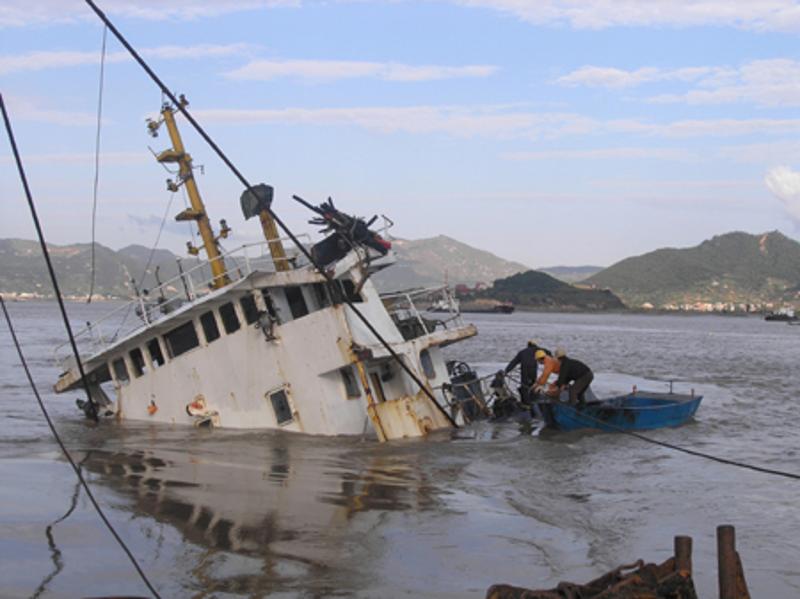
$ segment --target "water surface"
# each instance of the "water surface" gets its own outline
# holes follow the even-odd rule
[[[638,558],[659,562],[671,555],[674,534],[693,535],[695,578],[701,597],[716,597],[716,525],[733,523],[752,596],[782,599],[800,596],[800,482],[713,463],[622,435],[595,433],[524,435],[513,424],[480,424],[424,440],[381,444],[363,438],[324,438],[270,432],[202,431],[179,427],[84,422],[74,406],[75,395],[55,396],[50,389],[58,373],[51,360],[52,348],[65,339],[55,303],[11,303],[9,307],[39,388],[70,449],[82,465],[108,515],[164,597],[483,597],[488,586],[500,582],[547,589],[562,580],[582,582]],[[487,374],[499,368],[531,337],[552,348],[562,346],[593,367],[598,396],[641,388],[693,390],[706,396],[694,422],[680,428],[649,433],[655,439],[776,469],[800,472],[796,416],[800,328],[749,318],[515,313],[511,315],[473,315],[481,335],[446,349],[449,357],[467,360]],[[0,339],[0,476],[0,597],[147,594],[127,560],[97,518],[50,437],[6,333]],[[95,316],[107,306],[70,305],[76,325]]]

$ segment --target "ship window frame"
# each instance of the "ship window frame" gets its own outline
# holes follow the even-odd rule
[[[143,376],[148,371],[146,362],[141,348],[135,347],[129,351],[129,356],[131,363],[133,373],[136,378]]]
[[[262,298],[263,298],[267,311],[269,315],[277,324],[281,324],[281,320],[279,314],[278,308],[276,307],[274,298],[272,296],[270,288],[266,287],[261,289]]]
[[[284,387],[268,392],[266,395],[269,400],[275,415],[277,426],[283,426],[294,422],[294,413],[289,398],[288,390]]]
[[[350,303],[362,303],[365,301],[362,295],[356,291],[355,283],[349,278],[333,280],[328,288],[331,293],[333,303],[337,305],[346,303],[346,299],[350,301]]]
[[[210,310],[200,315],[198,319],[203,330],[204,336],[207,344],[209,344],[221,337],[221,332],[220,332],[216,317],[213,310]]]
[[[347,366],[340,369],[339,371],[341,375],[347,398],[349,399],[360,398],[362,394],[358,381],[351,366]]]
[[[199,337],[193,320],[189,320],[165,333],[163,337],[169,356],[174,359],[196,348],[200,345]]]
[[[234,333],[241,328],[241,322],[237,313],[236,312],[233,302],[228,302],[219,306],[218,310],[225,332],[229,335]]]
[[[435,379],[437,375],[433,359],[428,348],[420,350],[419,356],[420,364],[422,368],[423,372],[428,379]]]
[[[313,283],[312,287],[314,294],[314,298],[320,310],[329,307],[331,304],[331,299],[329,294],[325,283]]]
[[[114,380],[121,386],[129,385],[130,381],[130,374],[124,356],[121,356],[111,361],[111,370],[114,376]]]
[[[166,358],[158,338],[155,337],[148,342],[147,341],[146,347],[150,356],[150,360],[154,370],[166,364]],[[155,355],[153,348],[157,349],[157,355]]]
[[[283,288],[284,293],[293,319],[299,319],[309,314],[310,312],[307,301],[303,293],[302,286],[298,285],[296,286],[287,286]]]
[[[255,298],[252,294],[248,293],[241,297],[239,301],[246,324],[253,324],[258,321],[260,312],[256,303]]]

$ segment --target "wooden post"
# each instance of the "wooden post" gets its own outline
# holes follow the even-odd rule
[[[719,588],[719,599],[738,599],[737,586],[737,558],[735,548],[735,528],[731,525],[722,525],[717,527],[718,574]]]
[[[692,538],[688,536],[675,536],[674,541],[675,569],[678,571],[684,571],[691,575],[692,571]]]

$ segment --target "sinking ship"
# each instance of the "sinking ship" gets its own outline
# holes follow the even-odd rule
[[[324,227],[325,238],[288,252],[271,213],[273,189],[263,184],[248,188],[240,198],[244,217],[260,219],[265,240],[224,253],[219,243],[231,230],[223,219],[217,233],[210,222],[195,179],[191,156],[184,149],[176,118],[187,101],[181,96],[178,104],[164,103],[159,118],[148,122],[149,133],[155,138],[164,127],[173,146],[156,155],[157,161],[177,169],[176,179],[166,181],[169,191],[184,189],[191,205],[175,217],[196,224],[203,246],[188,244],[190,255],[205,251],[205,259],[145,293],[76,333],[83,368],[65,345],[55,351],[62,372],[54,387],[59,394],[87,387],[91,399],[83,407],[123,420],[246,429],[277,429],[319,435],[374,434],[380,440],[425,436],[429,431],[456,426],[457,415],[446,392],[450,380],[441,348],[477,334],[475,327],[464,323],[448,289],[424,290],[427,297],[434,293],[453,310],[437,319],[422,316],[412,292],[381,296],[369,277],[392,264],[396,260],[387,237],[370,229],[373,223],[341,213],[330,200],[316,207],[295,196],[316,214],[310,222]],[[132,323],[110,333],[114,320]]]

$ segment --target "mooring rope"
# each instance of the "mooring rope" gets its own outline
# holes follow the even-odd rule
[[[98,94],[96,122],[95,154],[94,167],[93,192],[93,198],[91,226],[91,271],[90,288],[87,300],[87,304],[91,302],[94,292],[96,275],[95,260],[96,218],[99,181],[100,161],[100,151],[103,97],[104,83],[104,72],[106,53],[106,44],[108,28],[104,25],[101,49]]]
[[[724,464],[791,479],[800,480],[800,475],[780,470],[767,468],[745,463],[740,461],[723,458],[714,455],[683,447],[670,443],[654,439],[637,432],[628,430],[609,423],[594,417],[584,412],[569,404],[561,404],[561,406],[571,409],[573,413],[581,417],[602,425],[615,431],[637,438],[646,442],[664,447],[676,451]]]

